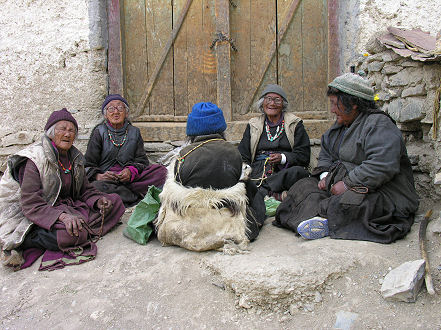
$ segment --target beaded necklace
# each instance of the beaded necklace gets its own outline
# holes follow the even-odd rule
[[[282,120],[281,127],[277,126],[276,134],[273,136],[271,135],[270,128],[267,122],[266,121],[265,127],[267,135],[268,140],[271,142],[272,142],[278,138],[283,132],[285,127],[284,126],[284,120]],[[280,127],[280,131],[279,129]]]
[[[112,134],[111,134],[109,129],[107,129],[109,138],[113,145],[117,147],[121,147],[126,141],[128,133],[128,129],[126,129],[125,133],[121,142],[122,143],[116,143],[113,138]]]
[[[70,173],[72,168],[72,165],[69,159],[69,168],[66,169],[60,160],[58,158],[58,162],[61,167],[63,170],[65,174],[66,174]]]

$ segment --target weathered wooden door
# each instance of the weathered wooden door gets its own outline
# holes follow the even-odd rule
[[[195,103],[205,101],[216,103],[221,107],[228,122],[230,138],[239,139],[248,119],[257,114],[253,106],[267,83],[279,83],[288,94],[290,109],[304,119],[308,129],[314,131],[328,116],[325,92],[329,78],[328,69],[328,1],[322,0],[120,0],[122,60],[122,91],[131,106],[134,119],[142,130],[145,140],[158,141],[184,138],[186,117]],[[318,134],[323,131],[319,127]]]

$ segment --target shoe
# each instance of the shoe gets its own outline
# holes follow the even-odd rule
[[[303,238],[308,239],[317,239],[322,238],[329,235],[328,220],[319,216],[303,221],[298,225],[297,230],[298,234],[302,236]]]

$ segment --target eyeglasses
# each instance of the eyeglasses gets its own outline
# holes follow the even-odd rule
[[[121,112],[125,111],[125,107],[126,106],[120,105],[116,107],[112,106],[109,106],[107,109],[108,112],[113,113],[118,112],[116,111]]]
[[[274,102],[274,104],[279,105],[280,105],[284,102],[283,101],[282,99],[278,97],[274,98],[269,96],[265,96],[267,97],[264,97],[265,102],[268,103]]]

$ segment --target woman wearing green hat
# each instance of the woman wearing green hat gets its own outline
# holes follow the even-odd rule
[[[336,122],[322,137],[318,165],[312,172],[312,177],[298,181],[290,190],[286,199],[277,210],[275,225],[291,229],[306,239],[321,238],[328,235],[332,238],[362,240],[384,243],[390,243],[405,236],[409,231],[414,220],[414,215],[418,207],[418,197],[415,190],[412,169],[401,133],[390,116],[377,108],[374,102],[374,92],[367,80],[356,74],[348,73],[335,78],[329,85],[327,94],[330,100],[331,111],[336,117]]]

